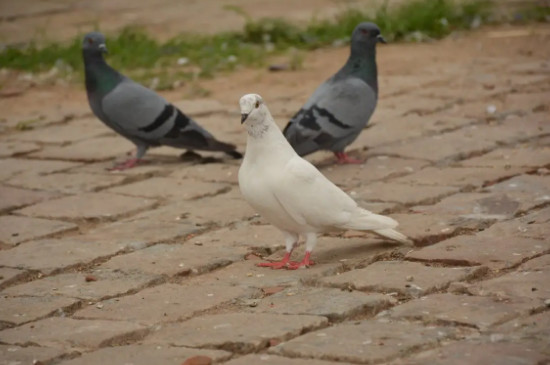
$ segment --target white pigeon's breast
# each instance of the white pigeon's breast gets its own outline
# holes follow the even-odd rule
[[[272,185],[277,183],[277,177],[267,175],[264,170],[264,174],[259,174],[259,171],[253,174],[249,174],[243,165],[239,171],[239,186],[242,194],[245,199],[261,216],[280,229],[287,231],[298,233],[310,231],[307,227],[298,223],[289,215],[276,198],[271,187]]]

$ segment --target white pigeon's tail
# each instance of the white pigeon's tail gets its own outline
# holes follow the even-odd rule
[[[386,216],[376,214],[364,209],[359,208],[354,216],[344,225],[340,228],[355,230],[368,230],[387,238],[403,243],[411,243],[411,240],[404,235],[393,229],[398,226],[398,222],[391,218]]]

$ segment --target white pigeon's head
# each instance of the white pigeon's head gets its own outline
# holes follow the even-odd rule
[[[386,41],[383,37],[379,28],[376,24],[369,22],[364,22],[357,25],[352,34],[351,41],[352,47],[370,48],[375,46],[377,42],[386,43]]]
[[[241,113],[241,123],[245,123],[251,126],[260,124],[264,122],[266,115],[266,108],[264,104],[263,100],[261,96],[257,94],[245,94],[239,101]]]
[[[97,54],[107,53],[107,49],[105,43],[105,38],[103,34],[99,32],[90,32],[85,35],[83,39],[82,47],[83,51],[90,53],[99,53]]]

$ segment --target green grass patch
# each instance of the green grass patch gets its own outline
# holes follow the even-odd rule
[[[246,24],[242,32],[229,32],[212,35],[202,35],[182,34],[165,42],[159,42],[139,28],[127,28],[116,35],[107,35],[108,62],[114,67],[141,81],[148,82],[157,78],[157,88],[170,88],[174,79],[193,80],[200,78],[211,77],[220,72],[229,71],[241,66],[263,66],[269,55],[286,53],[293,68],[301,68],[300,50],[307,50],[330,45],[340,45],[348,43],[351,32],[357,24],[363,21],[371,21],[378,24],[387,40],[391,41],[435,39],[443,37],[455,30],[470,28],[474,22],[483,22],[491,13],[491,2],[482,0],[464,1],[442,0],[417,0],[391,7],[384,5],[374,11],[348,10],[332,19],[324,20],[313,19],[302,28],[283,20],[267,18],[255,20],[250,17],[240,8],[233,6],[225,7],[229,11],[234,11],[246,18]],[[82,76],[83,64],[81,58],[81,36],[66,44],[50,44],[40,47],[33,43],[23,48],[7,48],[0,53],[0,63],[2,67],[33,72],[43,72],[55,67],[69,73]],[[525,18],[543,20],[536,11],[531,11]]]

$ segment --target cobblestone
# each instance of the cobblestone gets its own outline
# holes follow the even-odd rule
[[[77,225],[65,222],[35,218],[6,215],[4,216],[0,216],[0,243],[10,245],[15,245],[28,240],[35,239],[54,234],[76,229]]]

